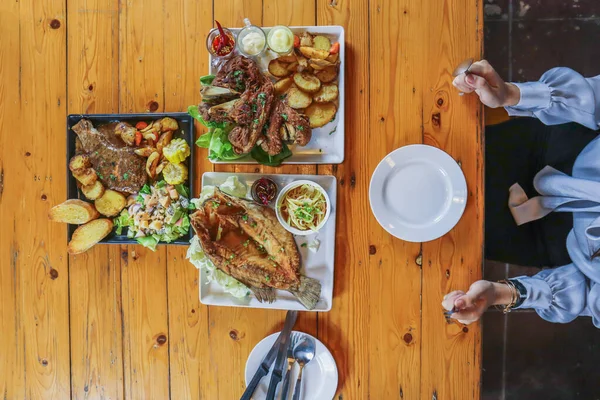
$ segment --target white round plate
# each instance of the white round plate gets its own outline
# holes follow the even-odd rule
[[[409,242],[425,242],[439,238],[452,229],[460,219],[466,206],[467,198],[467,189],[465,177],[456,161],[446,153],[435,147],[424,145],[409,145],[395,150],[386,156],[379,164],[373,174],[370,185],[369,195],[372,212],[381,226],[393,236]]]
[[[297,332],[313,338],[316,343],[316,349],[315,358],[305,366],[303,373],[302,381],[303,387],[301,399],[306,400],[313,399],[328,400],[333,398],[337,389],[338,379],[338,373],[336,365],[332,355],[322,342],[308,334],[301,332]],[[279,334],[275,333],[261,340],[254,348],[250,354],[246,363],[245,372],[246,387],[248,385],[263,359],[269,351]],[[271,370],[269,374],[264,377],[257,387],[251,399],[258,400],[265,399],[271,375]],[[288,398],[291,399],[298,371],[298,367],[296,364],[291,374],[290,387],[288,393]],[[275,397],[280,396],[281,384],[280,384]]]

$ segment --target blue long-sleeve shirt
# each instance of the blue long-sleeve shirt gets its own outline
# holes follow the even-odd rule
[[[591,316],[596,327],[600,328],[600,257],[595,257],[596,253],[600,254],[600,136],[587,145],[576,159],[571,177],[547,166],[535,176],[534,185],[541,196],[529,199],[518,185],[511,186],[509,205],[517,223],[522,224],[542,217],[553,211],[573,212],[574,226],[567,239],[567,247],[572,263],[558,268],[545,270],[532,277],[523,276],[516,278],[527,290],[527,298],[520,307],[533,309],[547,321],[567,323],[579,316]],[[547,125],[576,122],[595,130],[600,129],[600,76],[586,78],[569,68],[555,68],[545,73],[538,82],[516,83],[521,93],[520,102],[515,106],[506,108],[511,116],[534,116]]]

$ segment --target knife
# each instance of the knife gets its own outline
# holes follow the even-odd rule
[[[266,400],[274,400],[276,390],[278,385],[282,378],[283,367],[287,360],[287,350],[289,343],[291,331],[296,321],[298,312],[296,311],[288,311],[284,327],[280,335],[281,339],[274,367],[268,389]]]
[[[259,367],[255,373],[251,381],[240,399],[241,400],[250,400],[259,383],[263,377],[267,375],[279,349],[279,345],[282,339],[284,331],[282,331],[279,335],[269,351],[262,361]],[[296,322],[297,312],[296,315],[292,324]],[[287,316],[286,318],[286,324],[287,322]]]

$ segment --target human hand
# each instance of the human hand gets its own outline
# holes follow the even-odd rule
[[[509,286],[505,284],[489,282],[490,281],[481,280],[472,284],[467,292],[461,291],[454,291],[446,295],[442,302],[442,306],[447,310],[451,310],[455,307],[458,311],[450,316],[464,324],[469,324],[478,320],[486,309],[492,305],[510,303],[512,294]]]
[[[479,97],[481,102],[488,107],[495,108],[509,106],[513,106],[519,103],[520,97],[520,92],[517,86],[510,83],[506,83],[486,60],[481,60],[472,64],[468,72],[459,75],[453,80],[453,85],[464,93],[470,93],[475,92]]]

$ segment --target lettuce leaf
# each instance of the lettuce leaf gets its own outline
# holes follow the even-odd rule
[[[204,252],[197,236],[194,236],[190,242],[186,257],[196,268],[205,270],[208,282],[212,282],[214,281],[222,287],[225,292],[237,298],[242,298],[248,295],[250,292],[248,288],[240,282],[217,269]]]
[[[113,219],[114,224],[116,227],[116,232],[114,232],[118,235],[122,235],[122,229],[125,227],[132,226],[133,224],[133,218],[129,215],[128,210],[126,207],[125,209],[123,209],[119,216]]]
[[[200,77],[200,82],[202,86],[206,86],[211,85],[216,76],[212,74],[210,75],[208,75]]]
[[[239,181],[238,176],[232,175],[227,178],[223,184],[219,185],[219,188],[224,192],[232,196],[243,198],[246,197],[247,191],[247,186]]]
[[[141,237],[137,238],[137,242],[141,245],[150,249],[154,252],[159,241],[159,239],[152,236],[147,236],[145,237]]]
[[[267,166],[271,166],[275,167],[280,166],[283,161],[293,155],[288,146],[284,142],[283,147],[281,152],[273,157],[266,152],[259,146],[255,146],[250,153],[251,157],[259,163]]]

